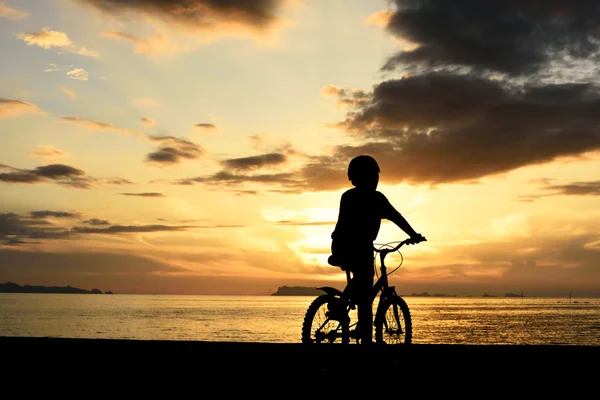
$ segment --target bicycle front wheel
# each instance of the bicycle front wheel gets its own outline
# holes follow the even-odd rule
[[[349,323],[347,319],[333,316],[329,305],[338,299],[330,295],[321,295],[311,303],[306,312],[302,328],[302,343],[307,344],[336,343],[349,344]]]
[[[398,296],[393,296],[386,299],[379,304],[375,319],[375,339],[377,344],[410,344],[412,340],[412,322],[409,309],[404,299]]]

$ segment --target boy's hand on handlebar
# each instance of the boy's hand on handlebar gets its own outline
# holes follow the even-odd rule
[[[420,234],[416,233],[415,235],[411,236],[411,237],[407,242],[407,244],[416,244],[426,240],[426,238]]]

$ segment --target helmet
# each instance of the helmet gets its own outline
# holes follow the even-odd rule
[[[380,169],[376,161],[373,157],[366,155],[359,155],[351,160],[348,167],[348,177],[350,181],[352,181],[357,178],[357,177],[366,173],[375,172],[379,173]]]

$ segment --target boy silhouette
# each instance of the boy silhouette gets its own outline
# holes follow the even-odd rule
[[[380,169],[375,159],[367,155],[360,155],[351,160],[348,167],[348,177],[354,187],[343,193],[341,197],[338,219],[332,235],[330,264],[340,266],[344,270],[349,270],[352,274],[352,278],[348,286],[344,291],[344,296],[351,290],[351,295],[357,306],[358,322],[357,329],[361,344],[368,344],[372,342],[372,332],[373,318],[371,293],[374,275],[374,256],[373,243],[378,234],[381,222],[384,218],[393,222],[411,237],[413,244],[426,240],[423,236],[417,233],[381,192],[377,191]]]

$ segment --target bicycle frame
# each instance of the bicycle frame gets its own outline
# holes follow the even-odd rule
[[[394,286],[389,286],[387,270],[384,260],[387,255],[388,254],[397,250],[404,245],[412,241],[408,239],[401,242],[392,249],[372,249],[377,253],[379,253],[381,264],[380,269],[381,275],[374,284],[371,290],[370,299],[372,304],[380,291],[381,293],[380,301],[392,296],[396,295],[395,288]],[[346,294],[346,290],[348,290],[352,279],[350,271],[346,270],[347,284],[344,292],[332,287],[320,287],[319,289],[324,291],[330,295],[342,297]],[[354,304],[352,300],[352,294],[349,292],[348,300],[352,306]]]

